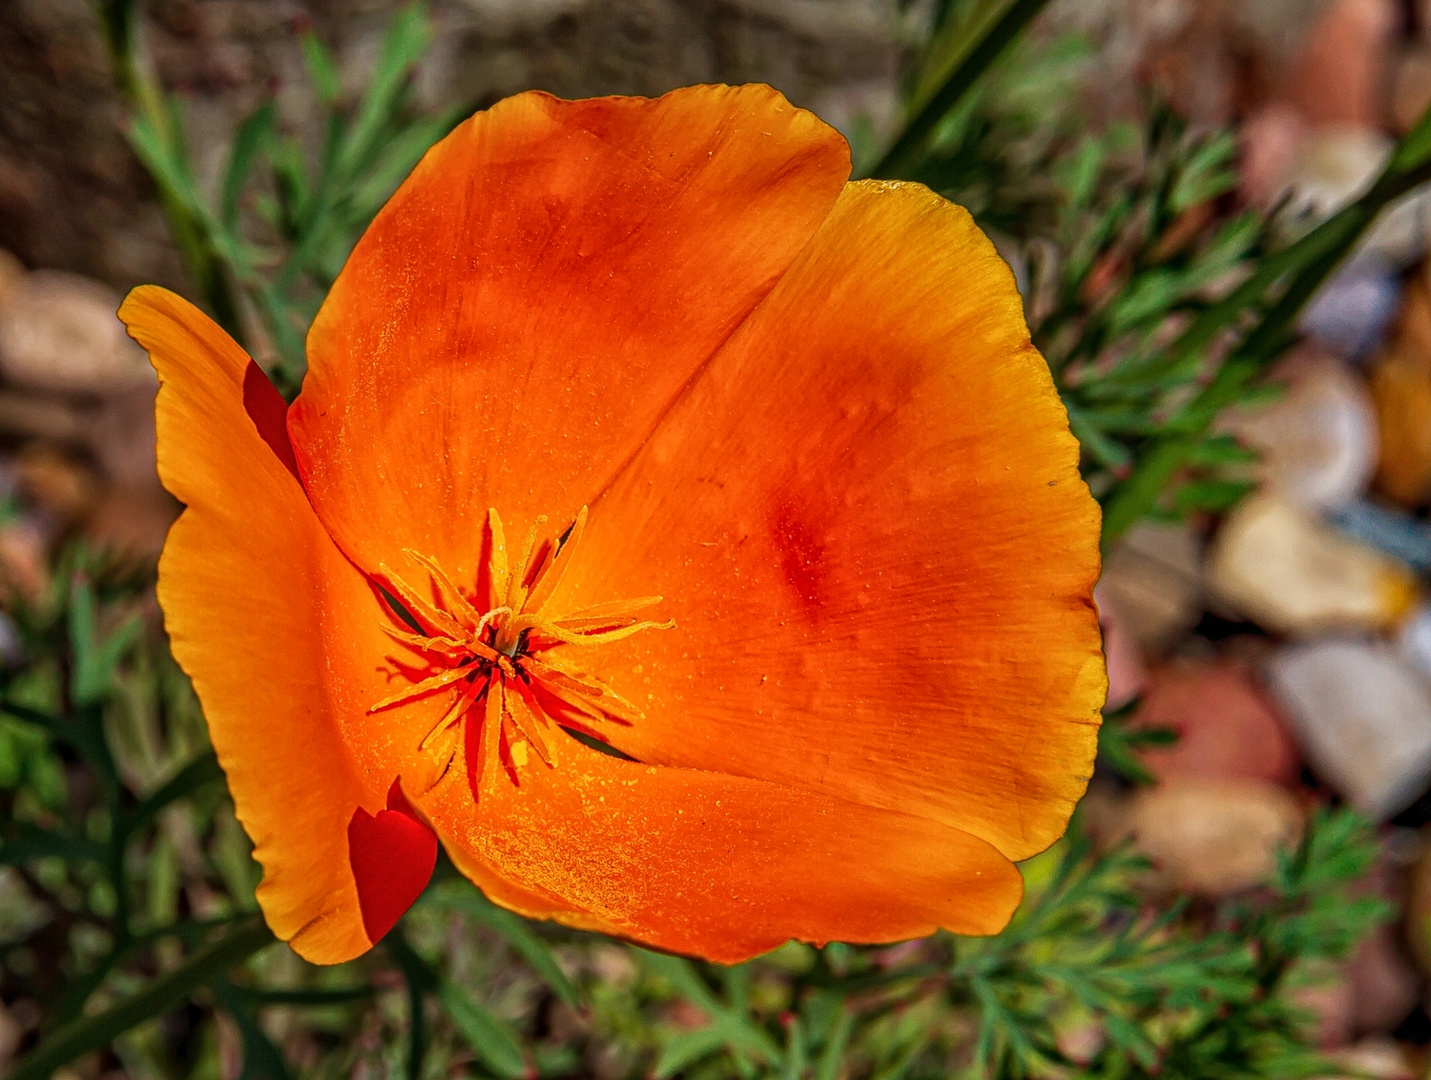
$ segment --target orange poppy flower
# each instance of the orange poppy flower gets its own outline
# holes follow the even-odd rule
[[[494,901],[526,914],[723,961],[743,959],[790,940],[884,942],[946,929],[973,934],[999,931],[1021,898],[1017,861],[1057,839],[1090,774],[1105,680],[1092,594],[1099,514],[1077,472],[1077,449],[1045,364],[1031,345],[1010,273],[965,212],[917,185],[848,181],[848,147],[835,131],[763,86],[569,102],[528,92],[475,116],[429,152],[360,240],[311,328],[303,394],[288,408],[252,360],[195,307],[157,287],[135,289],[120,314],[158,368],[159,475],[187,509],[169,534],[158,587],[175,655],[193,679],[238,810],[265,873],[257,896],[272,930],[313,962],[341,962],[377,942],[427,884],[439,844]]]

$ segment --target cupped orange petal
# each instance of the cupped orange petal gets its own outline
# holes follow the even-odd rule
[[[677,626],[593,650],[587,666],[646,715],[609,733],[614,745],[644,763],[721,771],[938,820],[984,839],[1015,860],[1042,850],[1059,836],[1091,773],[1106,682],[1091,591],[1098,572],[1098,511],[1077,471],[1078,449],[1045,363],[1031,345],[1011,273],[965,212],[917,185],[851,183],[813,241],[769,296],[688,389],[612,487],[591,506],[581,550],[551,605],[569,610],[623,596],[662,595],[659,613]]]
[[[787,269],[832,206],[849,171],[848,147],[835,131],[765,86],[708,86],[675,91],[657,100],[621,97],[565,102],[541,93],[520,94],[474,116],[431,150],[374,221],[339,276],[308,336],[309,372],[288,423],[307,488],[318,514],[342,549],[367,571],[400,564],[404,545],[433,556],[458,581],[471,581],[479,556],[473,544],[492,505],[512,520],[531,521],[539,514],[574,516],[632,455],[679,391]]]
[[[927,818],[854,804],[799,788],[696,770],[658,768],[620,760],[564,738],[558,768],[537,764],[522,770],[515,785],[501,767],[486,768],[476,798],[457,768],[420,803],[460,868],[477,867],[554,901],[545,912],[568,924],[726,963],[740,962],[791,940],[881,943],[926,935],[941,927],[968,934],[995,933],[1003,927],[1022,896],[1022,879],[1014,866],[986,842]],[[476,751],[496,756],[492,746]]]
[[[335,698],[366,697],[377,675],[363,676],[346,648],[350,641],[370,646],[378,628],[378,605],[365,578],[348,563],[321,527],[290,467],[281,398],[246,354],[199,310],[166,290],[144,286],[132,292],[119,312],[135,339],[149,351],[161,382],[157,403],[158,469],[165,486],[188,506],[169,534],[160,566],[159,594],[174,655],[194,683],[241,820],[265,873],[257,897],[270,927],[300,954],[316,962],[342,961],[369,949],[374,904],[385,913],[398,898],[410,903],[427,879],[415,877],[428,842],[408,828],[362,830],[367,822],[384,819],[387,783],[382,763],[362,762],[351,753],[335,710]],[[353,859],[347,837],[355,820],[360,834]],[[382,662],[380,649],[365,660],[370,673]],[[354,866],[368,874],[355,881]]]

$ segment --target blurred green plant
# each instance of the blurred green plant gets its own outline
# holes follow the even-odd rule
[[[789,945],[752,963],[729,968],[654,953],[516,916],[491,904],[443,860],[425,895],[374,953],[336,968],[314,968],[279,946],[255,914],[256,867],[224,789],[196,701],[154,626],[150,581],[76,547],[63,552],[41,597],[9,593],[3,606],[16,632],[0,673],[0,953],[8,997],[39,1004],[40,1023],[12,1077],[42,1077],[86,1054],[111,1054],[135,1077],[232,1075],[222,1063],[237,1054],[242,1078],[352,1075],[629,1076],[809,1080],[975,1077],[1298,1077],[1328,1069],[1308,1046],[1311,1018],[1295,1007],[1295,988],[1347,952],[1390,912],[1362,889],[1377,849],[1371,828],[1349,811],[1320,812],[1262,890],[1213,904],[1159,900],[1146,864],[1125,850],[1096,851],[1076,818],[1065,841],[1024,866],[1029,896],[1010,928],[993,939],[934,938],[885,948]],[[935,5],[909,82],[906,126],[865,172],[925,182],[969,206],[1021,273],[1033,331],[1068,405],[1111,542],[1145,514],[1221,508],[1240,495],[1241,448],[1211,431],[1220,409],[1258,394],[1257,378],[1290,340],[1293,316],[1384,206],[1431,175],[1431,120],[1422,119],[1366,196],[1291,244],[1280,244],[1262,217],[1230,211],[1233,141],[1227,132],[1190,133],[1169,110],[1148,102],[1142,121],[1089,133],[1075,93],[1089,47],[1077,39],[1022,34],[1044,0],[946,0]],[[348,99],[332,56],[310,31],[299,35],[323,133],[314,162],[266,101],[236,130],[222,175],[199,178],[188,154],[182,102],[166,94],[143,58],[138,7],[130,0],[104,0],[99,6],[119,85],[131,107],[130,141],[150,171],[199,296],[228,331],[258,351],[290,397],[303,376],[302,335],[358,234],[421,154],[468,110],[423,117],[411,108],[410,82],[432,33],[420,7],[394,17],[364,94]],[[1126,712],[1110,715],[1101,739],[1100,771],[1132,783],[1148,781],[1138,751],[1168,736],[1128,726]]]
[[[1291,243],[1279,244],[1272,221],[1253,210],[1227,212],[1235,181],[1235,134],[1226,130],[1193,132],[1164,104],[1148,101],[1140,123],[1118,123],[1090,132],[1079,79],[1094,57],[1077,36],[1012,38],[1045,6],[1046,0],[944,0],[937,6],[930,42],[909,82],[909,123],[884,154],[866,170],[870,175],[919,180],[969,208],[1021,272],[1032,337],[1048,361],[1085,454],[1085,477],[1103,505],[1105,551],[1144,516],[1226,510],[1244,494],[1248,451],[1212,427],[1222,411],[1266,393],[1257,380],[1294,340],[1296,316],[1384,209],[1431,178],[1431,116],[1422,116],[1365,194]],[[989,70],[1009,50],[1009,62]]]
[[[235,132],[223,172],[209,183],[196,174],[189,151],[182,98],[164,95],[141,47],[137,0],[102,0],[102,23],[119,86],[132,107],[128,139],[153,179],[186,267],[217,321],[239,341],[266,358],[265,367],[286,396],[296,395],[305,367],[303,339],[308,326],[357,237],[426,150],[473,109],[464,103],[424,116],[411,103],[412,75],[431,41],[431,24],[419,4],[403,8],[392,18],[363,93],[353,101],[345,94],[335,58],[310,28],[299,28],[298,36],[317,112],[321,151],[311,163],[298,133],[286,129],[274,98],[259,104]]]

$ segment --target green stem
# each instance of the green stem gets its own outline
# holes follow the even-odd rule
[[[9,1075],[9,1080],[44,1080],[57,1069],[85,1053],[101,1049],[122,1033],[139,1024],[162,1015],[181,1004],[197,989],[243,962],[275,940],[271,931],[255,916],[196,952],[178,967],[157,978],[146,987],[107,1010],[94,1016],[78,1018],[53,1033],[21,1061]]]
[[[127,103],[142,116],[176,156],[185,153],[183,140],[156,77],[143,65],[138,45],[138,17],[136,0],[100,0],[100,21],[118,89]],[[224,261],[217,253],[204,221],[155,175],[155,187],[185,267],[222,327],[242,344],[244,340],[240,306]]]
[[[190,794],[205,784],[223,779],[223,774],[214,752],[210,750],[191,761],[168,781],[136,807],[116,825],[116,832],[127,838],[147,825],[169,804]]]
[[[872,178],[897,179],[905,175],[922,150],[928,138],[938,124],[959,102],[1025,27],[1046,5],[1049,0],[1014,0],[971,46],[938,88],[927,98],[884,154],[866,174]]]
[[[400,925],[393,927],[382,942],[403,973],[406,982],[409,1002],[410,1019],[407,1073],[409,1080],[420,1080],[426,1047],[426,1037],[424,1008],[427,995],[436,992],[440,985],[440,980],[429,964],[407,943]]]

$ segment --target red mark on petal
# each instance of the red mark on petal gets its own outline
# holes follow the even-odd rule
[[[349,859],[357,887],[360,909],[366,934],[371,942],[377,943],[416,900],[428,883],[436,863],[437,839],[431,829],[419,820],[396,780],[388,793],[387,807],[375,816],[360,807],[355,810],[348,827]]]
[[[386,809],[401,813],[421,823],[419,815],[407,798],[401,786],[400,778],[395,778],[386,796]]]
[[[259,366],[250,359],[245,372],[243,390],[244,407],[261,437],[291,474],[301,482],[286,425],[288,405]]]
[[[782,575],[803,604],[812,621],[816,621],[821,611],[826,583],[825,544],[801,507],[792,500],[781,503],[773,516],[771,530],[779,552]]]

